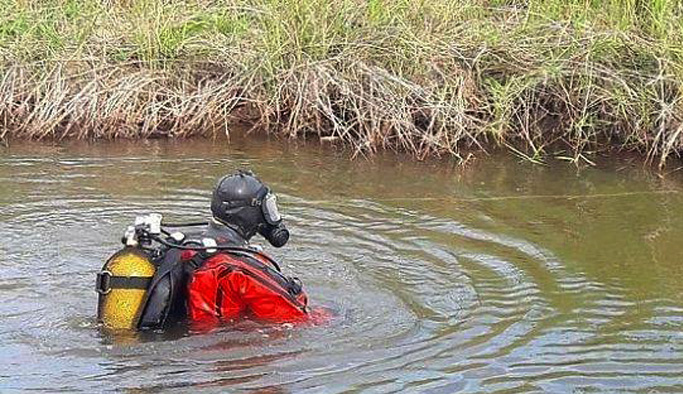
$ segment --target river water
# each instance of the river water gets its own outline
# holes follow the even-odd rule
[[[627,160],[580,171],[565,163],[542,166],[521,163],[508,155],[483,157],[461,169],[446,161],[421,162],[390,154],[351,161],[346,154],[315,145],[296,146],[253,138],[231,142],[208,140],[46,144],[18,142],[0,150],[0,392],[24,391],[223,392],[286,393],[387,392],[468,393],[491,392],[629,392],[648,393],[683,392],[683,178],[677,171],[662,178]],[[173,221],[207,218],[211,186],[221,174],[245,167],[252,168],[279,193],[281,208],[294,236],[284,249],[268,250],[281,261],[286,272],[302,278],[313,305],[330,307],[337,315],[328,325],[308,327],[272,326],[225,327],[210,333],[192,334],[179,330],[143,335],[109,335],[98,330],[94,318],[96,309],[95,274],[109,255],[120,247],[120,234],[138,213],[160,212]]]

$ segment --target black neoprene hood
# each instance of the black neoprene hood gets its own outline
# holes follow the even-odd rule
[[[220,179],[215,186],[212,198],[211,209],[213,216],[221,222],[237,231],[247,240],[253,236],[265,222],[261,206],[265,197],[269,193],[269,189],[255,176],[249,172],[240,171],[239,173],[225,176]]]

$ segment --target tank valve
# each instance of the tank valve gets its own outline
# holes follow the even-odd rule
[[[126,230],[122,239],[122,242],[127,246],[133,247],[138,245],[135,228],[134,226],[128,226]]]
[[[181,232],[175,232],[171,234],[170,235],[170,236],[173,240],[175,243],[179,244],[183,242],[185,238],[185,234]]]
[[[149,226],[149,230],[150,234],[155,235],[159,235],[161,232],[161,223],[163,218],[161,214],[156,213],[152,213],[147,216],[147,223]]]

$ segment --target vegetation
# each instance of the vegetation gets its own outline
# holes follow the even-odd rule
[[[228,0],[224,1],[126,0],[0,0],[0,136],[43,138],[111,138],[227,132],[230,122],[241,119],[289,137],[316,136],[353,145],[360,153],[385,148],[407,150],[420,157],[448,153],[461,157],[464,153],[502,145],[533,161],[552,155],[575,161],[590,160],[588,153],[615,147],[640,151],[661,163],[683,151],[683,45],[683,2],[658,0],[325,0]]]

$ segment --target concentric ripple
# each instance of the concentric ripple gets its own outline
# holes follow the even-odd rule
[[[349,392],[567,392],[683,392],[683,271],[678,244],[683,232],[683,202],[678,193],[679,179],[661,180],[642,171],[587,170],[578,175],[565,167],[541,169],[523,164],[496,161],[467,170],[442,170],[447,164],[407,163],[396,157],[354,162],[311,147],[292,148],[273,142],[236,140],[230,145],[207,141],[124,143],[13,146],[0,152],[0,316],[0,391],[25,390],[62,391]],[[161,212],[174,221],[206,218],[212,184],[222,173],[250,166],[280,194],[281,207],[292,230],[292,242],[283,249],[269,249],[288,273],[302,278],[314,305],[329,307],[337,315],[329,324],[309,327],[267,326],[247,322],[206,334],[189,334],[181,327],[164,332],[108,337],[95,327],[94,275],[118,245],[122,230],[138,213]]]

